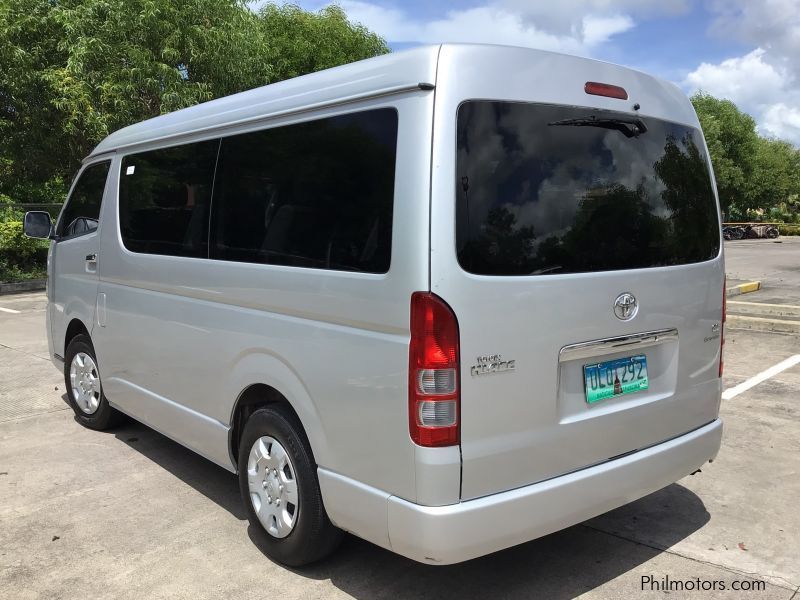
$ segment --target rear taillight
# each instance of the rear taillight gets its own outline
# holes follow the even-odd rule
[[[720,379],[723,375],[724,365],[723,354],[725,339],[724,339],[727,308],[726,305],[726,276],[723,282],[723,288],[722,292],[723,296],[722,301],[722,312],[720,328],[720,351],[719,370],[718,372]]]
[[[427,292],[414,292],[411,298],[409,365],[409,430],[412,440],[418,445],[431,447],[456,445],[460,443],[459,424],[460,403],[459,336],[457,319],[451,308],[438,296]]]

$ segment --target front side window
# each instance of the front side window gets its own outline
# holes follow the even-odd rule
[[[97,230],[104,191],[110,163],[106,161],[88,166],[81,174],[75,185],[59,220],[56,232],[58,238],[70,238]]]
[[[395,109],[376,109],[228,137],[222,140],[212,210],[210,257],[215,259],[338,270],[380,273],[389,271],[398,119]]]
[[[458,262],[468,272],[486,275],[533,275],[633,269],[702,262],[717,257],[721,245],[717,208],[701,134],[697,129],[658,119],[589,108],[494,101],[470,101],[460,106],[457,123],[456,233]]]
[[[120,173],[119,216],[122,239],[126,248],[134,252],[176,256],[207,257],[209,208],[219,141],[211,140],[124,156]]]

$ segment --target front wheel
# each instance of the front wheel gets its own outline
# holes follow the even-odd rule
[[[779,237],[779,232],[777,228],[771,227],[773,228],[768,228],[766,232],[766,237],[770,239],[775,239]]]
[[[333,526],[324,509],[313,457],[305,435],[300,424],[291,412],[279,406],[271,406],[254,412],[247,421],[240,441],[238,463],[240,490],[250,524],[257,530],[262,546],[270,557],[289,566],[302,566],[323,558],[332,552],[341,540],[342,532]]]
[[[102,430],[108,429],[118,424],[122,418],[121,414],[110,406],[103,392],[96,355],[90,338],[86,335],[81,334],[74,337],[70,342],[65,353],[65,382],[69,404],[75,413],[76,419],[83,425],[91,429]]]

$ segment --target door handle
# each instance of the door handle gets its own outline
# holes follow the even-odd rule
[[[85,260],[85,272],[92,274],[96,274],[98,269],[97,262],[97,253],[94,253],[86,255]]]

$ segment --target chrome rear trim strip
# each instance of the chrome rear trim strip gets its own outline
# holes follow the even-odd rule
[[[559,351],[559,363],[601,355],[610,354],[630,349],[634,351],[678,339],[678,331],[674,328],[660,330],[578,343],[565,346]]]

